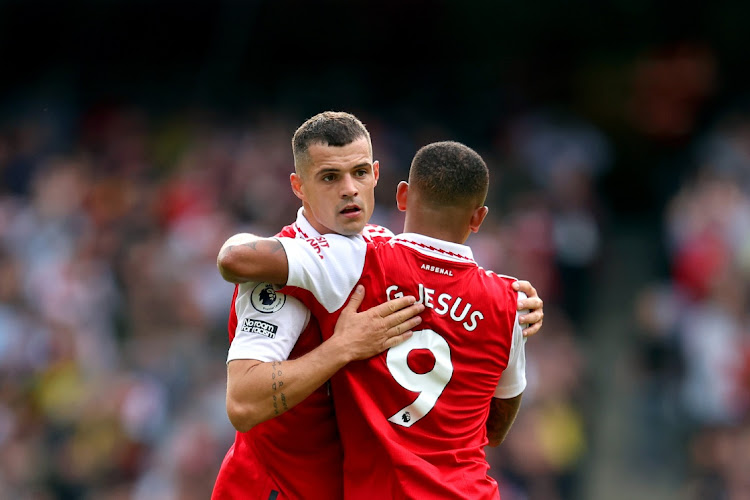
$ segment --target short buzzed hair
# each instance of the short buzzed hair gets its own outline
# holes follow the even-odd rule
[[[326,146],[343,147],[365,136],[367,140],[372,154],[372,148],[370,135],[363,123],[352,114],[344,112],[327,111],[318,114],[305,121],[296,131],[292,139],[292,146],[296,172],[300,175],[300,167],[308,161],[308,151],[310,146],[314,144],[321,144]]]
[[[444,141],[430,144],[421,148],[416,154],[412,162],[409,177],[410,187],[420,193],[421,202],[435,208],[443,206],[463,206],[471,204],[481,206],[486,198],[489,182],[489,172],[486,164],[479,154],[464,144],[452,141]]]

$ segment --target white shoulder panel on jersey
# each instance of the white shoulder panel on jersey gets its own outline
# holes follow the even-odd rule
[[[493,271],[489,270],[485,270],[484,268],[479,268],[484,271],[486,275],[491,277],[495,276],[496,277],[509,279],[515,281],[519,281],[518,278],[511,276],[497,273]]]
[[[256,359],[264,362],[286,360],[302,332],[309,322],[310,312],[300,301],[277,291],[274,285],[267,283],[248,282],[240,285],[234,306],[238,321],[234,338],[230,345],[227,362],[237,359]]]
[[[520,395],[525,389],[527,384],[525,372],[525,351],[524,347],[526,339],[523,335],[523,328],[528,325],[519,325],[519,315],[530,312],[527,309],[516,313],[514,322],[511,349],[509,355],[508,365],[501,375],[498,385],[494,394],[496,398],[508,399]],[[527,297],[525,293],[519,291],[518,295],[519,301]]]
[[[304,240],[287,238],[277,238],[285,249],[289,266],[289,273],[287,285],[303,288],[312,292],[317,301],[329,312],[334,312],[344,304],[352,290],[360,278],[363,271],[367,244],[361,236],[345,236],[333,234]]]
[[[362,235],[367,239],[389,239],[395,236],[393,232],[385,227],[373,224],[367,224],[363,230]]]

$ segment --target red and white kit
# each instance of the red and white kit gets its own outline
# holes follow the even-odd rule
[[[303,401],[283,414],[257,425],[245,433],[237,432],[234,443],[225,456],[214,487],[212,500],[262,499],[293,499],[334,500],[342,498],[342,451],[329,389],[323,385]],[[230,345],[227,362],[237,359],[252,359],[269,362],[298,358],[321,344],[322,340],[317,320],[311,317],[309,311],[299,300],[281,293],[272,284],[252,282],[236,285],[229,320],[229,335]],[[321,236],[305,218],[300,208],[295,224],[284,227],[277,236],[296,238],[313,238]],[[378,241],[392,237],[392,232],[379,226],[368,225],[363,232],[366,238]]]
[[[363,310],[400,295],[414,295],[426,305],[422,322],[409,340],[369,360],[350,363],[332,378],[333,395],[344,452],[344,496],[348,499],[388,498],[392,499],[499,498],[497,483],[487,475],[489,467],[483,450],[488,442],[485,426],[492,397],[510,398],[519,395],[526,387],[524,341],[516,309],[519,294],[510,287],[515,278],[497,275],[476,265],[470,247],[406,232],[385,242],[374,244],[361,237],[329,235],[305,239],[279,238],[289,260],[289,278],[284,291],[301,299],[319,320],[324,339],[330,336],[340,312],[356,284],[361,282],[366,288]]]

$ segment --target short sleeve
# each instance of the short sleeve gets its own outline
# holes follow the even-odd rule
[[[301,288],[310,291],[318,302],[329,312],[333,312],[343,306],[362,274],[368,245],[361,236],[348,237],[333,234],[307,239],[277,238],[285,249],[289,266],[289,271],[286,286]]]
[[[279,292],[278,287],[268,283],[240,283],[234,305],[237,318],[236,331],[228,352],[227,362],[237,359],[256,359],[264,362],[286,360],[310,318],[310,312],[299,300]]]
[[[507,399],[515,397],[523,392],[527,384],[525,372],[525,345],[526,339],[523,335],[523,325],[519,324],[519,315],[529,311],[522,311],[516,313],[514,322],[511,348],[508,364],[506,368],[501,375],[494,397],[498,398]],[[527,297],[523,292],[518,292],[518,296],[519,300]]]

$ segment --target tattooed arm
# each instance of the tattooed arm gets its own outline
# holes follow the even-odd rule
[[[285,284],[288,277],[288,263],[286,254],[280,242],[273,238],[263,238],[247,233],[241,233],[233,236],[226,241],[220,250],[217,260],[217,265],[222,276],[225,280],[234,283],[243,283],[249,281],[255,281],[279,284]]]
[[[495,447],[501,444],[505,438],[513,423],[519,410],[522,396],[522,393],[517,396],[509,399],[493,398],[490,404],[490,411],[486,426],[489,440],[489,445]]]
[[[249,359],[237,359],[229,362],[226,405],[229,418],[235,428],[241,432],[245,432],[257,424],[281,414],[299,403],[329,379],[333,374],[350,361],[368,358],[400,343],[412,336],[411,330],[421,322],[421,317],[415,316],[424,310],[424,304],[416,304],[413,296],[401,297],[371,308],[363,312],[357,312],[365,294],[363,286],[358,285],[338,320],[332,337],[305,355],[293,360],[265,362]]]
[[[256,360],[235,360],[228,363],[227,370],[227,392],[226,403],[229,420],[238,431],[245,432],[258,424],[281,414],[299,403],[327,381],[337,370],[345,364],[344,360],[337,356],[334,363],[324,348],[325,344],[298,359],[285,361],[263,362]]]

